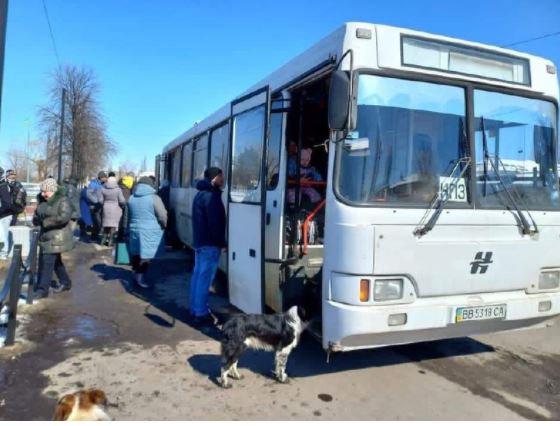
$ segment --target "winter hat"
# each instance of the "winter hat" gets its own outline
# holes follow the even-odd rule
[[[100,171],[98,174],[98,179],[106,178],[107,176],[107,175],[104,171]]]
[[[139,184],[145,184],[155,189],[155,184],[153,180],[149,177],[147,176],[143,176],[145,177],[141,177],[138,181]]]
[[[209,167],[204,173],[205,178],[206,178],[211,181],[217,176],[223,173],[221,169],[217,167]]]
[[[41,183],[40,188],[41,192],[56,192],[58,188],[58,185],[55,179],[51,178],[48,178]]]
[[[123,185],[127,188],[130,189],[131,189],[134,183],[134,180],[132,176],[124,176],[121,180]]]

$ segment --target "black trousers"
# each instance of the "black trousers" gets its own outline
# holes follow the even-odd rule
[[[141,259],[141,257],[137,255],[136,255],[132,257],[132,261],[131,262],[133,271],[139,273],[146,273],[150,263],[150,260]]]
[[[102,208],[96,206],[91,209],[92,221],[93,222],[91,236],[94,240],[98,238],[101,230],[102,228]]]
[[[67,273],[61,258],[61,254],[45,254],[41,252],[39,258],[40,265],[39,266],[39,273],[37,290],[45,294],[47,294],[49,290],[51,281],[53,276],[53,271],[57,276],[61,285],[71,287],[71,280]]]

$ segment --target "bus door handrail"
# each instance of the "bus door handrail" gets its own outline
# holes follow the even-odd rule
[[[310,223],[318,212],[324,207],[326,203],[326,199],[323,199],[310,213],[305,220],[302,226],[303,230],[303,249],[302,254],[307,256],[308,252],[308,235],[309,227]]]

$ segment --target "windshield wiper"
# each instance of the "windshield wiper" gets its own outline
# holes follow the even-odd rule
[[[422,236],[426,234],[434,228],[442,212],[443,208],[450,198],[450,192],[449,190],[445,192],[445,196],[443,199],[440,195],[440,190],[436,195],[420,221],[413,232],[414,236]],[[452,178],[458,168],[462,163],[463,165],[456,180],[457,181],[462,178],[471,163],[471,157],[465,157],[458,159],[455,163],[451,163],[453,167],[448,176]],[[432,209],[433,212],[428,220],[426,220]],[[426,223],[422,225],[425,221]]]
[[[499,182],[503,188],[518,216],[522,229],[524,235],[532,235],[539,232],[537,225],[529,212],[527,212],[533,224],[534,229],[532,229],[523,213],[518,206],[514,198],[508,189],[502,178],[498,168],[495,163],[500,162],[501,164],[501,161],[497,155],[495,155],[495,161],[489,161]],[[485,132],[484,117],[481,116],[481,128],[483,141],[484,159],[484,173],[485,177],[484,184],[484,197],[485,195],[486,183],[487,177],[486,162],[489,157],[486,134]],[[512,188],[516,189],[512,184]],[[506,205],[509,210],[511,208]]]

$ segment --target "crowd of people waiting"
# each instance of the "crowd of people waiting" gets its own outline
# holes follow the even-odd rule
[[[155,177],[143,177],[136,181],[130,172],[118,180],[115,173],[102,171],[87,186],[79,191],[76,178],[70,177],[60,183],[50,176],[41,183],[32,225],[39,227],[39,271],[34,297],[39,300],[48,297],[51,289],[55,292],[69,291],[72,287],[72,281],[64,265],[61,255],[73,249],[75,242],[74,232],[79,227],[82,240],[111,246],[118,242],[124,242],[131,261],[134,283],[143,288],[149,288],[150,284],[146,280],[146,273],[152,260],[164,250],[165,240],[164,235],[167,225],[167,209],[164,203],[169,201],[169,186],[163,184],[159,196]],[[225,249],[225,211],[221,198],[222,188],[224,181],[222,170],[211,166],[205,171],[204,176],[197,184],[198,193],[193,204],[193,223],[195,258],[195,266],[192,279],[189,317],[198,325],[213,323],[208,308],[208,291],[217,269],[221,251]],[[7,228],[24,209],[26,196],[22,185],[15,180],[15,172],[7,171],[8,180],[3,178],[4,173],[0,167],[0,249],[8,251]],[[52,279],[54,273],[58,278],[58,282]],[[4,232],[4,221],[7,225]]]
[[[60,292],[70,290],[72,283],[63,263],[61,254],[72,250],[75,244],[74,232],[79,228],[82,241],[96,243],[111,247],[117,242],[126,242],[133,269],[135,281],[140,287],[148,288],[149,284],[145,281],[145,274],[151,260],[163,250],[164,244],[163,234],[167,223],[167,210],[157,192],[155,177],[143,177],[136,181],[132,173],[127,173],[118,180],[115,173],[101,171],[89,184],[80,190],[76,179],[72,177],[65,178],[60,185],[52,176],[41,182],[32,224],[40,228],[39,245],[40,249],[38,279],[35,291],[35,299],[48,298],[49,291]],[[16,224],[17,218],[25,209],[27,195],[22,184],[17,181],[15,171],[9,169],[4,175],[4,170],[0,167],[0,259],[6,259],[12,246],[10,227]],[[59,282],[52,279],[55,273]]]

